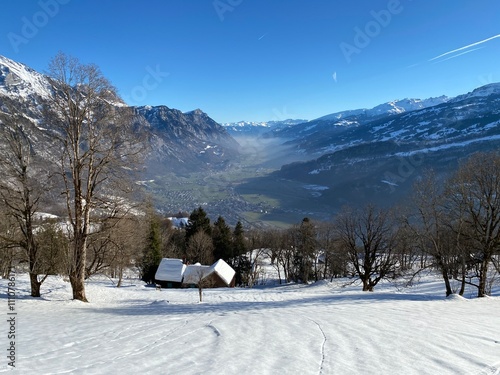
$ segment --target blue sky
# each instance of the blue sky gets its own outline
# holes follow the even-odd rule
[[[49,61],[59,51],[77,57],[83,62],[97,64],[130,105],[165,105],[185,111],[201,108],[218,122],[282,120],[289,118],[311,119],[346,109],[369,108],[386,101],[408,97],[421,98],[444,95],[455,96],[487,83],[500,81],[500,2],[496,0],[358,0],[151,0],[147,1],[113,0],[3,0],[0,30],[0,54],[26,64],[39,71],[45,71]]]

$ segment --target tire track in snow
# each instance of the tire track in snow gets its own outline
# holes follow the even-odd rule
[[[221,337],[222,336],[220,331],[212,324],[212,321],[210,321],[207,325],[207,327],[211,329],[217,337]]]
[[[479,372],[478,373],[474,373],[474,375],[500,375],[500,362],[498,362],[496,363],[488,366]]]

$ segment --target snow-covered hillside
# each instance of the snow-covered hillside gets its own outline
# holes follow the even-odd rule
[[[453,99],[453,101],[460,101],[466,99],[477,98],[484,97],[492,95],[500,95],[500,83],[492,83],[480,87],[467,94],[461,95]]]
[[[213,289],[204,291],[204,303],[198,303],[197,289],[158,290],[146,287],[138,280],[128,278],[123,288],[116,288],[108,278],[88,282],[87,294],[91,302],[87,304],[70,300],[70,284],[57,277],[50,278],[42,287],[42,299],[27,298],[29,282],[26,275],[18,275],[17,280],[16,370],[21,374],[269,374],[498,374],[500,370],[500,290],[495,290],[496,297],[478,299],[444,298],[442,283],[430,278],[411,288],[403,288],[397,284],[384,284],[373,293],[361,292],[359,285],[345,286],[345,280],[306,285],[290,285],[244,289]],[[4,355],[0,372],[10,371]],[[4,347],[7,348],[7,322],[4,322]],[[8,306],[5,292],[1,296],[5,312]],[[2,291],[7,291],[7,280],[0,280]]]
[[[0,55],[0,95],[9,96],[13,96],[23,98],[33,98],[35,95],[45,99],[51,97],[51,86],[46,76],[43,75],[37,72],[23,64],[9,59]]]
[[[425,100],[417,99],[408,99],[396,100],[381,104],[376,106],[371,109],[357,109],[338,112],[323,116],[315,120],[327,121],[332,120],[339,120],[347,117],[356,116],[361,116],[372,117],[393,115],[425,108],[430,107],[444,103],[451,99],[445,96],[440,96],[440,97],[424,99]]]

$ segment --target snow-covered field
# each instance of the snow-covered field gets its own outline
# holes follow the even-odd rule
[[[70,285],[57,277],[50,278],[42,287],[43,299],[28,298],[28,279],[26,275],[17,275],[15,372],[24,374],[307,374],[500,374],[500,290],[495,290],[494,297],[480,299],[444,298],[442,283],[437,279],[428,278],[410,289],[387,283],[372,293],[361,292],[358,285],[344,286],[345,281],[323,282],[310,285],[291,285],[267,287],[204,290],[204,303],[199,303],[197,289],[170,290],[145,287],[140,281],[129,279],[122,288],[115,288],[110,280],[103,278],[89,281],[87,288],[88,304],[71,300]],[[1,364],[0,373],[12,370],[8,365],[8,320],[7,280],[0,280],[0,311],[4,311]]]

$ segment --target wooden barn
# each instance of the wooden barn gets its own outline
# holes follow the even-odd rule
[[[160,263],[156,272],[155,277],[155,282],[163,288],[180,288],[182,284],[183,275],[186,268],[181,259],[163,258]]]
[[[229,287],[235,287],[235,270],[223,260],[220,259],[211,266],[206,266],[198,264],[187,266],[184,273],[183,285],[188,286],[196,286],[200,281],[204,283],[204,288]]]
[[[234,287],[235,283],[235,270],[224,261],[220,259],[211,266],[202,265],[198,263],[194,265],[184,265],[181,259],[163,258],[156,273],[155,278],[156,283],[163,288],[169,288],[190,287],[197,286],[199,282],[203,282],[204,288],[229,287]]]

